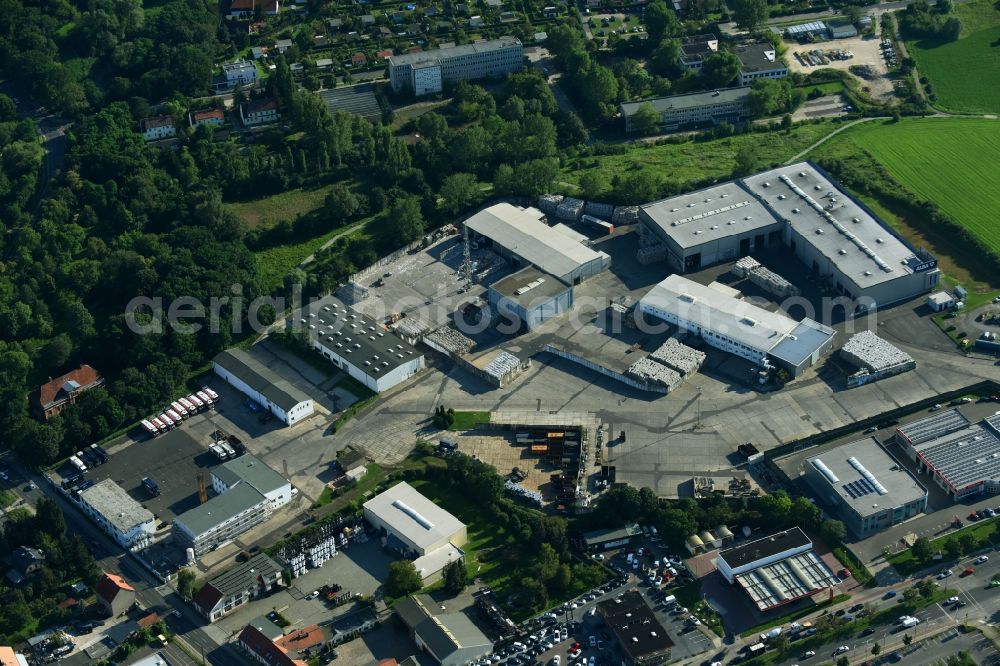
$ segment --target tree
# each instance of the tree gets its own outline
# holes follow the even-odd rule
[[[790,640],[787,634],[783,632],[770,641],[770,645],[778,654],[782,654],[786,652],[790,645]]]
[[[976,550],[979,546],[979,540],[973,532],[969,531],[963,531],[958,535],[957,540],[962,550],[962,552],[967,554]]]
[[[933,580],[925,579],[916,584],[916,588],[921,596],[926,599],[930,599],[936,591],[937,585]]]
[[[946,540],[943,548],[944,554],[949,560],[957,560],[962,556],[963,552],[960,542],[956,538],[951,538]]]
[[[961,34],[962,26],[960,19],[956,17],[949,17],[943,24],[939,32],[942,38],[946,41],[954,41],[958,40]]]
[[[913,601],[920,596],[920,592],[914,587],[910,587],[903,591],[903,597],[904,601],[909,602]]]
[[[836,662],[836,666],[849,666],[850,664],[849,658],[845,656],[841,656]]]
[[[189,569],[183,568],[178,571],[177,578],[177,591],[186,599],[190,599],[194,597],[196,577],[195,573]]]
[[[12,100],[8,95],[0,93],[0,122],[10,121],[15,119],[17,114],[16,106]]]
[[[767,0],[730,0],[729,4],[733,12],[733,18],[737,25],[740,29],[752,33],[765,22],[768,16],[768,7]]]
[[[477,199],[480,192],[480,185],[474,175],[460,172],[447,176],[442,183],[439,192],[444,201],[442,209],[452,214],[457,214],[467,208]]]
[[[412,561],[406,560],[398,560],[389,564],[385,587],[386,594],[392,597],[404,597],[422,588],[422,580]]]
[[[584,172],[579,178],[579,185],[586,199],[593,200],[599,200],[606,189],[608,185],[608,181],[602,172],[598,168]]]
[[[875,642],[872,647],[871,649],[871,653],[873,656],[877,656],[881,651],[881,647],[879,643]]]
[[[353,193],[344,183],[335,183],[332,187],[325,200],[325,211],[333,220],[337,226],[342,225],[353,218],[361,208],[362,202],[361,198]]]
[[[645,102],[636,110],[631,120],[631,126],[632,130],[643,135],[650,135],[656,133],[661,117],[650,102]]]
[[[664,37],[679,35],[681,26],[674,11],[668,7],[664,0],[653,0],[646,7],[645,16],[647,33],[651,44],[659,44]]]
[[[756,169],[756,155],[754,149],[749,145],[740,148],[735,157],[735,164],[734,173],[739,176],[744,176],[754,172]]]
[[[717,52],[705,58],[703,64],[701,74],[708,87],[725,87],[732,83],[741,71],[741,63],[737,55],[727,52]]]
[[[443,568],[444,587],[446,591],[452,594],[458,594],[463,590],[467,584],[467,572],[464,560],[460,559],[449,563]]]
[[[930,558],[933,552],[933,549],[929,539],[922,536],[916,539],[910,549],[913,556],[918,562],[925,562]]]
[[[828,519],[823,521],[820,527],[820,532],[821,536],[831,547],[842,542],[846,535],[846,525],[841,521],[832,519]]]
[[[673,78],[680,76],[683,71],[681,63],[681,44],[679,40],[674,38],[666,38],[660,42],[651,55],[651,59],[654,71],[661,75]]]
[[[912,643],[913,639],[913,637],[909,634],[904,634],[903,638],[902,639],[903,644],[907,647]]]
[[[408,196],[396,200],[385,214],[386,230],[389,238],[395,239],[397,243],[406,244],[416,240],[421,237],[424,231],[424,222],[420,207],[419,198]]]

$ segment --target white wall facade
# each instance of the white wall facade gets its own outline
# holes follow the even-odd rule
[[[276,418],[290,426],[314,413],[314,403],[310,398],[299,403],[286,413],[281,407],[272,403],[261,393],[244,382],[217,363],[213,363],[216,374],[259,404],[266,406]]]
[[[155,520],[150,520],[135,526],[127,531],[121,531],[112,524],[106,517],[85,501],[81,501],[81,506],[88,515],[110,536],[122,547],[128,549],[141,549],[151,545],[155,531]]]
[[[176,127],[172,125],[150,127],[144,130],[144,137],[145,141],[152,141],[172,137],[176,135]]]
[[[667,312],[640,300],[639,308],[642,313],[653,316],[699,336],[707,343],[728,353],[739,356],[756,364],[761,364],[766,357],[769,350],[761,350],[737,341],[720,333],[710,330],[704,329],[699,325],[675,314]]]

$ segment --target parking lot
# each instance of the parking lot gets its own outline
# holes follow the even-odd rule
[[[881,47],[881,40],[877,38],[867,38],[857,37],[804,45],[794,41],[786,41],[788,52],[786,59],[790,71],[807,75],[821,68],[837,69],[850,72],[859,82],[862,87],[867,89],[873,97],[880,101],[890,98],[894,93],[893,83],[889,76],[889,69]],[[825,62],[819,65],[813,65],[805,55],[814,50],[851,52],[853,57],[841,59],[827,57]],[[849,71],[852,66],[869,66],[873,74],[870,78],[863,78]]]

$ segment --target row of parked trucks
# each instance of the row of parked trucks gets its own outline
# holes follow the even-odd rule
[[[108,461],[109,456],[105,450],[100,446],[96,444],[92,445],[79,451],[74,455],[69,458],[70,464],[81,474],[89,469],[94,468]]]
[[[141,421],[142,428],[152,437],[166,432],[177,426],[185,419],[199,412],[212,407],[219,399],[219,395],[208,387],[204,388],[186,397],[182,397],[172,402],[160,415],[150,417]]]
[[[215,431],[212,436],[212,444],[210,444],[209,449],[220,461],[236,458],[246,452],[246,447],[242,440],[235,436],[231,435],[220,429]]]

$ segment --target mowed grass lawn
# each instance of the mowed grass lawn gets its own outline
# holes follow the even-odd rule
[[[956,4],[952,13],[962,21],[962,34],[959,40],[952,42],[925,39],[908,42],[908,46],[922,76],[928,77],[937,96],[935,106],[954,112],[989,113],[1000,112],[1000,50],[1000,11],[990,2],[979,0],[965,4]]]
[[[776,162],[784,162],[834,130],[838,126],[830,122],[794,126],[790,132],[753,133],[706,141],[693,141],[677,144],[634,143],[630,145],[626,153],[619,155],[602,155],[569,160],[559,178],[564,182],[578,185],[580,176],[591,170],[598,169],[609,183],[615,175],[625,176],[633,170],[649,169],[667,181],[681,186],[708,178],[728,178],[736,165],[736,155],[745,147],[752,147],[758,164],[762,168]]]
[[[948,118],[926,118],[922,119],[908,119],[898,123],[865,123],[849,130],[841,140],[849,140],[866,149],[886,168],[894,179],[919,197],[937,203],[944,212],[970,230],[996,251],[1000,253],[1000,226],[996,222],[995,210],[1000,210],[1000,164],[996,161],[1000,152],[1000,120]]]

